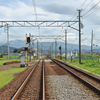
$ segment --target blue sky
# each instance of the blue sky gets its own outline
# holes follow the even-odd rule
[[[77,9],[84,9],[90,2],[90,4],[83,12],[82,10],[81,16],[83,15],[100,0],[68,0],[35,0],[37,16],[38,20],[71,20],[71,19],[75,13],[77,13],[75,17],[72,19],[74,20],[78,16],[78,12]],[[34,9],[32,2],[32,0],[0,0],[0,19],[1,21],[8,20],[36,20],[35,16]],[[94,9],[85,16],[82,17],[81,20],[84,25],[84,28],[82,29],[82,33],[84,33],[82,36],[82,45],[91,45],[91,32],[93,29],[94,33],[94,44],[100,45],[99,39],[100,35],[100,9],[99,9],[100,5],[99,3]],[[44,28],[40,28],[40,35],[64,35],[65,29],[69,30],[68,31],[68,43],[78,44],[79,39],[78,38],[78,31],[72,29],[70,32],[70,28],[61,28],[63,27],[57,28],[50,28],[52,27],[46,28],[46,27]],[[9,36],[9,41],[25,40],[25,34],[29,34],[30,33],[34,35],[39,35],[39,31],[38,28],[17,28],[13,27],[9,29],[10,38]],[[4,31],[4,28],[0,28],[0,44],[4,44],[7,43],[7,35]],[[92,12],[96,10],[97,8],[98,10],[95,13],[91,14]],[[78,25],[76,24],[72,27],[74,27],[78,28]],[[55,41],[53,40],[40,40],[43,41]],[[85,1],[85,3],[83,6],[81,5],[84,3]],[[80,8],[81,6],[83,7],[81,8]],[[90,14],[92,15],[88,16]],[[60,39],[59,41],[61,41]]]

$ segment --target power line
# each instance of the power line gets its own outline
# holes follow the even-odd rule
[[[73,17],[72,17],[70,21],[76,16],[77,12],[76,12]]]
[[[37,15],[36,11],[35,0],[32,0],[33,5],[35,14],[36,19],[37,21]]]
[[[89,15],[85,16],[85,18],[96,12],[96,11],[100,9],[100,6],[99,8],[95,10],[91,13]]]
[[[85,0],[85,1],[80,8],[81,10],[82,8],[86,2],[88,0]]]
[[[100,3],[100,1],[89,10],[84,14],[81,16],[84,16],[94,8]]]
[[[88,0],[85,0],[83,4],[79,7],[76,9],[82,9],[82,8],[86,2]],[[76,17],[75,16],[76,16],[77,12],[76,12],[73,17],[72,17],[70,21],[74,18],[75,17],[75,18],[74,21],[78,18]],[[67,31],[69,32],[71,30],[73,30],[71,29],[69,30]]]
[[[67,31],[69,32],[73,30],[73,29],[72,28]],[[74,23],[73,27],[75,25],[75,29],[77,25],[76,26]]]
[[[93,0],[91,0],[87,6],[81,11],[83,11],[91,4]]]
[[[79,7],[76,9],[81,9],[83,7],[87,0],[85,0],[83,4]],[[70,21],[76,16],[77,12],[76,12],[70,20]],[[75,17],[75,19],[76,19],[76,18]]]
[[[79,7],[76,9],[81,9],[83,7],[87,0],[85,0],[83,4]],[[76,16],[77,12],[76,12],[72,18],[71,17],[70,21],[75,17],[74,22],[77,18],[77,17],[74,16]],[[68,32],[69,32],[73,29],[69,29]],[[75,24],[74,23],[74,25],[75,25]]]

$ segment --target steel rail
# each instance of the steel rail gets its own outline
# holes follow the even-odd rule
[[[43,68],[43,99],[41,100],[45,100],[45,79],[44,75],[45,77],[44,70],[44,59],[42,64]]]
[[[99,82],[100,82],[100,79],[86,72],[82,70],[80,70],[67,64],[61,61],[54,59],[55,60],[65,65],[66,66],[67,66],[75,70],[84,74],[89,77],[90,77],[95,80]]]
[[[94,86],[93,85],[82,78],[81,78],[77,75],[68,69],[61,65],[56,61],[53,59],[51,59],[51,60],[61,67],[66,70],[78,79],[83,83],[89,87],[89,88],[95,92],[100,95],[100,89]]]
[[[36,67],[40,61],[40,59],[34,66],[33,68],[24,81],[17,91],[14,95],[11,100],[17,100],[18,97],[21,92],[26,84],[30,78]]]

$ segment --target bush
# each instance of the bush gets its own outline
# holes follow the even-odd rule
[[[0,55],[0,58],[3,58],[3,55]]]

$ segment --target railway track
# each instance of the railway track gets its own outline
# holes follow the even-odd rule
[[[45,86],[44,82],[45,84],[44,73],[44,60],[41,60],[37,62],[27,77],[19,88],[13,96],[11,100],[17,100],[26,99],[24,100],[30,99],[45,100]],[[42,83],[43,86],[41,86]]]
[[[81,70],[71,66],[69,66],[66,64],[58,60],[54,59],[50,60],[51,59],[45,59],[37,61],[33,68],[30,72],[27,77],[19,88],[14,94],[10,100],[45,100],[62,100],[62,99],[66,100],[67,97],[67,100],[71,100],[71,98],[76,100],[80,100],[82,98],[83,98],[82,100],[92,100],[89,98],[94,98],[92,97],[94,96],[90,96],[95,94],[94,91],[99,94],[100,96],[100,92],[98,88],[100,88],[100,79],[96,78],[93,76],[89,74],[84,71],[81,71]],[[93,90],[93,91],[90,90],[85,86],[81,83],[83,83]],[[72,76],[74,76],[80,80],[82,81],[80,82],[76,79]],[[91,99],[93,100],[98,100],[100,99]],[[92,94],[92,91],[94,93],[94,94]],[[95,98],[99,98],[97,97],[93,97]],[[95,87],[91,87],[94,86],[95,84]],[[77,77],[80,76],[82,77]],[[89,99],[85,99],[86,98],[87,98]],[[86,82],[88,83],[85,83]]]
[[[84,71],[74,67],[68,65],[61,61],[55,59],[51,59],[51,60],[61,67],[68,71],[70,73],[79,80],[83,83],[88,87],[98,94],[100,95],[100,79]]]

